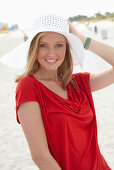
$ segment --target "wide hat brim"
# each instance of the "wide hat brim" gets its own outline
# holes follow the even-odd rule
[[[31,36],[30,36],[26,42],[24,42],[13,50],[1,57],[0,60],[1,62],[9,67],[14,68],[22,68],[26,66],[27,60],[27,56],[30,45],[31,42],[34,37],[37,33],[39,33],[38,29],[37,32],[32,32]],[[68,33],[55,30],[57,31],[55,31],[51,30],[52,33],[52,31],[55,32],[59,33],[63,35],[67,38],[67,39],[70,45],[71,52],[73,59],[73,65],[77,65],[79,64],[83,69],[84,61],[84,50],[83,45],[81,41],[78,37],[71,33]],[[49,32],[50,30],[47,31],[46,29],[46,32]],[[45,32],[45,30],[42,31]],[[41,33],[41,30],[40,31]]]

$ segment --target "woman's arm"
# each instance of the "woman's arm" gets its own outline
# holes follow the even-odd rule
[[[37,166],[40,170],[61,170],[60,166],[58,164],[51,154],[50,153],[48,146],[47,140],[45,132],[45,130],[41,114],[40,106],[39,103],[35,102],[25,102],[19,106],[18,113],[19,119],[24,133],[28,143],[31,154],[32,159]]]
[[[107,62],[113,66],[109,69],[104,70],[96,73],[91,73],[90,78],[90,83],[91,91],[95,91],[103,88],[113,83],[114,83],[114,47],[108,45],[101,42],[95,40],[91,40],[91,42],[88,50],[89,50],[97,55],[103,59]],[[87,37],[83,35],[78,32],[75,28],[75,26],[74,28],[70,22],[69,24],[71,34],[72,33],[78,37],[82,42],[84,45],[86,38]]]

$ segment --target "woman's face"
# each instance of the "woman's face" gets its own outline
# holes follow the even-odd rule
[[[65,57],[66,51],[66,38],[62,35],[58,33],[52,32],[46,32],[40,39],[39,43],[38,52],[38,61],[40,65],[40,69],[41,68],[45,69],[49,71],[53,70],[57,70],[59,66],[63,63]]]

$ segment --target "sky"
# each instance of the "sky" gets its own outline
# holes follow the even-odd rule
[[[55,13],[60,15],[66,18],[78,15],[82,15],[91,16],[98,12],[102,13],[103,14],[106,12],[114,12],[114,4],[113,0],[0,0],[0,22],[6,22],[10,25],[14,24],[18,24],[20,28],[27,28],[32,24],[30,24],[33,19],[34,18],[40,15],[48,13]]]

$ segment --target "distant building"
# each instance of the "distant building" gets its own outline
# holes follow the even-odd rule
[[[0,30],[3,31],[8,30],[8,24],[6,23],[0,22]]]
[[[15,24],[11,25],[12,26],[8,29],[11,30],[19,30],[19,26],[16,24]]]
[[[0,31],[11,30],[11,31],[14,30],[19,30],[19,28],[18,24],[14,24],[9,27],[8,24],[9,23],[6,23],[0,22]]]

